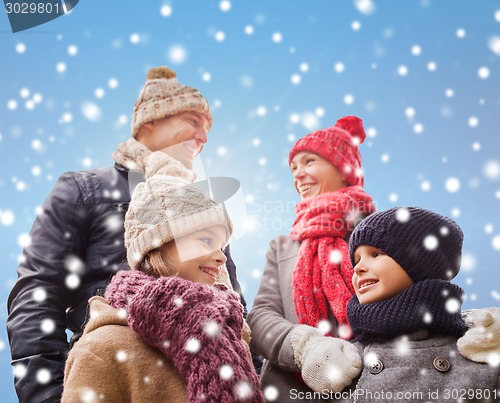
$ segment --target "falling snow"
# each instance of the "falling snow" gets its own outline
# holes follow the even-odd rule
[[[219,372],[219,376],[224,380],[228,380],[232,378],[234,374],[234,372],[233,368],[229,365],[224,365],[220,367]]]
[[[122,350],[118,350],[115,357],[118,362],[125,362],[127,359],[128,361],[128,354],[126,351]]]
[[[194,354],[198,352],[201,348],[202,347],[201,343],[198,339],[192,338],[190,338],[186,343],[185,348],[187,352]]]
[[[267,386],[263,389],[263,393],[266,400],[267,401],[272,401],[270,402],[277,401],[279,397],[279,392],[277,387],[270,385],[268,386]]]
[[[312,2],[300,12],[290,12],[290,25],[284,26],[282,9],[269,5],[260,7],[228,0],[200,3],[200,19],[194,24],[186,24],[187,9],[183,2],[144,3],[144,13],[149,12],[148,24],[138,29],[133,23],[134,12],[123,13],[123,24],[104,31],[87,28],[76,7],[69,20],[76,31],[66,34],[58,24],[48,23],[46,29],[54,34],[41,46],[34,34],[3,42],[2,54],[10,58],[0,96],[0,143],[4,174],[1,178],[0,224],[7,261],[4,273],[4,302],[16,278],[15,266],[28,258],[21,250],[30,246],[29,230],[36,215],[49,214],[40,206],[62,171],[97,168],[112,163],[110,155],[118,143],[130,137],[131,112],[148,68],[157,62],[174,68],[181,83],[198,88],[208,98],[215,121],[201,160],[207,175],[232,176],[240,180],[248,215],[241,224],[247,229],[243,242],[230,241],[238,260],[238,277],[245,286],[245,297],[251,304],[263,273],[266,248],[273,237],[287,233],[295,216],[294,205],[277,213],[276,205],[298,200],[288,168],[288,152],[296,140],[311,131],[332,125],[343,114],[358,114],[363,120],[367,137],[360,149],[365,170],[365,187],[372,195],[378,211],[394,206],[421,205],[454,218],[465,231],[461,273],[455,280],[467,291],[465,303],[480,306],[499,305],[500,290],[494,288],[499,278],[492,268],[500,255],[500,223],[495,213],[500,205],[500,161],[498,141],[499,76],[496,64],[500,51],[500,14],[498,7],[466,9],[457,3],[452,9],[443,2],[417,0],[399,8],[400,20],[390,19],[382,3],[371,0],[354,0],[338,6],[335,15],[325,1],[326,12]],[[84,263],[75,257],[67,258],[61,279],[69,289],[83,288]],[[438,251],[444,234],[440,232],[423,240],[425,247]],[[41,304],[49,297],[45,288],[31,290],[32,300]],[[111,217],[104,223],[110,231],[116,231],[124,224],[120,217]],[[280,401],[277,389],[271,386],[264,391],[267,401]],[[221,331],[213,321],[203,328],[213,338]],[[47,319],[37,324],[43,332],[51,333],[54,323]],[[99,401],[96,391],[88,390],[81,401]],[[409,211],[402,209],[396,214],[401,223],[410,220]],[[278,232],[263,223],[270,217],[280,224]],[[330,15],[345,16],[334,27],[328,24]],[[47,370],[36,375],[40,383],[52,379]],[[197,339],[186,344],[187,351],[202,348]],[[105,55],[109,63],[96,68],[97,55]],[[26,375],[26,368],[20,365],[14,367],[15,377]],[[111,204],[124,196],[110,192],[107,198]],[[477,29],[481,22],[491,24],[490,30]],[[71,232],[65,231],[60,241],[70,240]],[[453,311],[457,301],[449,301],[446,306]],[[334,251],[330,257],[334,263],[340,260]],[[491,357],[492,363],[498,365],[499,355]],[[329,324],[317,325],[324,333]],[[242,384],[242,396],[250,391]],[[427,312],[422,320],[432,320]],[[0,353],[8,356],[7,346]]]

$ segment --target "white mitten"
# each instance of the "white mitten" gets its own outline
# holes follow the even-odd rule
[[[327,390],[339,392],[352,383],[353,379],[361,372],[362,366],[362,360],[355,346],[344,340],[337,338],[325,336],[317,329],[313,327],[304,325],[300,325],[291,332],[291,341],[295,359],[297,365],[301,370],[301,374],[304,381],[311,389],[317,392]]]
[[[500,308],[494,307],[480,309],[468,310],[463,312],[464,319],[469,329],[457,342],[457,346],[460,353],[465,357],[472,361],[484,363],[488,363],[497,367],[500,363]]]
[[[192,183],[196,178],[195,172],[187,168],[180,162],[169,155],[161,151],[155,151],[144,159],[144,169],[145,177],[149,178],[155,175],[162,175],[178,177],[182,179],[188,183]]]

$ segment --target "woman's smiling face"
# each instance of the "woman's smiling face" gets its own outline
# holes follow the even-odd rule
[[[296,154],[292,159],[290,164],[290,168],[294,178],[294,186],[302,200],[303,199],[310,198],[324,193],[336,191],[345,187],[348,185],[344,175],[334,166],[326,160],[317,154],[307,151],[303,151]]]

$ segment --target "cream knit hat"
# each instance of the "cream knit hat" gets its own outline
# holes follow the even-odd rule
[[[216,225],[224,225],[228,231],[227,242],[232,232],[232,222],[223,208],[190,183],[193,178],[188,174],[192,173],[184,167],[177,161],[160,152],[156,152],[151,154],[146,164],[146,181],[138,184],[133,193],[129,207],[125,217],[124,228],[125,226],[124,240],[129,266],[133,269],[137,269],[148,252],[159,247],[168,242],[188,234]],[[172,172],[181,176],[171,176]],[[163,163],[158,170],[159,162]]]
[[[212,117],[208,102],[199,91],[194,88],[182,85],[177,81],[175,72],[166,66],[161,66],[150,69],[147,74],[146,81],[135,103],[131,124],[131,131],[132,137],[136,137],[139,130],[142,125],[160,119],[183,112],[192,111],[198,112],[206,116],[211,128],[212,122]]]

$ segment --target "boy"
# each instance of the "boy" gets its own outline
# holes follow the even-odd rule
[[[464,290],[449,282],[459,272],[463,234],[458,225],[451,219],[421,208],[410,207],[392,209],[374,214],[362,221],[353,232],[349,244],[350,254],[354,269],[352,281],[355,293],[348,305],[348,318],[364,362],[364,367],[356,386],[357,401],[407,401],[411,400],[434,401],[456,401],[461,398],[475,401],[494,401],[499,398],[500,368],[494,361],[499,351],[490,351],[490,365],[469,361],[457,352],[457,340],[468,330],[460,310]]]

